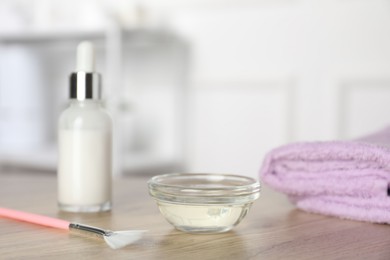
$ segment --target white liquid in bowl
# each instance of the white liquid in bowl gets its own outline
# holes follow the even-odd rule
[[[178,229],[186,232],[203,233],[211,233],[224,232],[230,230],[242,220],[249,210],[252,203],[250,203],[243,205],[196,205],[174,204],[159,201],[158,204],[160,211],[168,221],[170,223]]]

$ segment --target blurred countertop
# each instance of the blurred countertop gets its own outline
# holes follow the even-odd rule
[[[0,174],[0,206],[59,218],[113,230],[134,229],[144,229],[148,230],[145,236],[137,243],[118,250],[112,250],[101,241],[87,238],[69,235],[65,232],[6,219],[0,217],[0,228],[4,235],[0,236],[0,255],[5,259],[18,258],[44,258],[67,259],[72,257],[86,259],[247,259],[387,259],[390,255],[390,226],[345,220],[307,213],[296,209],[281,195],[265,187],[259,200],[255,202],[247,217],[230,232],[212,235],[192,235],[178,231],[165,221],[152,198],[148,195],[147,176],[117,177],[114,182],[114,206],[112,211],[104,213],[75,214],[59,212],[56,205],[56,178],[53,174],[21,172],[9,172],[2,170]]]

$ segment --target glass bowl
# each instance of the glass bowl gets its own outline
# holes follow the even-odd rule
[[[237,175],[217,174],[207,174],[199,173],[193,174],[175,173],[156,176],[148,180],[149,193],[156,201],[160,211],[169,223],[179,230],[192,233],[219,233],[228,231],[238,224],[247,214],[252,204],[260,196],[260,183],[252,178]]]

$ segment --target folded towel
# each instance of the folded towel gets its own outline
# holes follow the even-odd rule
[[[286,194],[291,201],[300,209],[310,212],[334,216],[342,218],[379,223],[390,223],[390,127],[375,134],[351,141],[310,142],[289,144],[275,149],[266,156],[260,172],[263,182],[267,184],[276,190]]]

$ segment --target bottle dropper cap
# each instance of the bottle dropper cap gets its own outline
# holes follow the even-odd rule
[[[76,72],[73,72],[70,76],[70,98],[79,100],[92,99],[100,99],[101,95],[101,77],[99,73],[95,72],[95,56],[94,47],[92,43],[87,41],[83,41],[78,45],[77,50],[77,55],[76,59],[77,63],[76,68]]]
[[[77,56],[76,58],[77,62],[76,71],[93,72],[95,71],[95,56],[94,47],[92,43],[87,41],[83,41],[78,45],[77,50]]]

